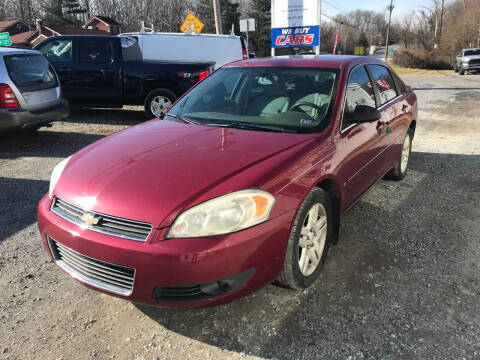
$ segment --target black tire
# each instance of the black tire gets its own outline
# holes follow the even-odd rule
[[[459,74],[461,75],[465,75],[466,71],[462,69],[459,69]]]
[[[148,94],[145,99],[144,104],[145,111],[148,117],[150,118],[163,117],[163,115],[159,116],[156,115],[152,110],[152,100],[153,102],[156,97],[160,97],[167,98],[170,103],[170,107],[177,100],[177,96],[171,91],[167,89],[155,89]],[[168,109],[167,106],[164,110],[164,114]]]
[[[289,240],[287,246],[283,269],[279,276],[274,283],[287,288],[295,290],[302,290],[310,286],[318,277],[324,265],[334,234],[334,224],[333,213],[330,199],[327,193],[323,190],[319,188],[314,188],[308,195],[300,207],[291,230]],[[306,276],[301,271],[299,263],[301,252],[299,246],[301,231],[307,219],[307,216],[311,208],[317,203],[321,204],[325,210],[327,219],[326,224],[327,227],[325,244],[318,264],[312,275]]]
[[[395,167],[390,170],[386,177],[389,179],[399,181],[404,179],[408,171],[408,163],[410,159],[411,151],[413,136],[413,131],[410,127],[405,136],[405,140],[404,141],[409,141],[409,145],[407,163],[403,171],[402,170],[402,163],[405,160],[403,155],[404,155],[403,148]],[[408,136],[408,140],[407,139]]]
[[[50,127],[52,126],[51,123],[42,123],[40,124],[30,125],[23,128],[22,130],[28,132],[34,132],[38,130],[42,127]]]

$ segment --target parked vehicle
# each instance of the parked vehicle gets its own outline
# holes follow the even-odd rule
[[[340,217],[378,180],[386,174],[397,181],[406,176],[417,119],[417,101],[414,93],[383,61],[368,57],[312,56],[248,60],[227,65],[202,81],[180,99],[162,119],[144,123],[98,141],[61,162],[53,171],[49,191],[39,202],[38,221],[41,236],[48,253],[59,267],[88,286],[133,301],[155,305],[188,308],[218,305],[243,296],[273,281],[292,289],[305,289],[319,276],[330,246],[337,243]]]
[[[473,71],[480,71],[480,48],[474,48],[472,49],[463,49],[457,54],[456,59],[454,66],[454,71],[460,73],[460,75],[464,75],[466,72]]]
[[[39,52],[35,51],[0,47],[0,131],[18,128],[23,128],[35,130],[54,121],[63,119],[69,115],[69,102],[61,98],[61,91],[57,75],[52,67]]]
[[[201,79],[208,76],[213,67],[213,62],[196,62],[180,61],[176,62],[144,61],[135,57],[135,39],[123,39],[125,50],[122,46],[122,38],[115,36],[98,36],[80,35],[78,36],[58,36],[48,38],[35,47],[40,52],[48,59],[58,73],[65,97],[76,107],[89,107],[120,108],[124,105],[143,105],[147,114],[150,118],[163,116],[167,110],[177,99],[181,95]]]
[[[135,32],[131,33],[120,34],[126,44],[125,40],[129,39],[137,44],[130,43],[129,45],[133,51],[129,53],[134,59],[141,60],[145,62],[159,61],[166,62],[180,62],[185,61],[197,63],[213,63],[215,70],[226,64],[235,61],[248,59],[247,51],[244,39],[240,36],[228,35],[202,34],[196,34],[192,35],[180,33]]]

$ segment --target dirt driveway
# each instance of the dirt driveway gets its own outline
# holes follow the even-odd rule
[[[322,276],[310,290],[296,293],[272,286],[225,306],[197,311],[176,311],[140,306],[90,290],[70,278],[49,261],[42,247],[36,225],[36,203],[47,190],[50,172],[58,161],[97,139],[144,120],[142,111],[90,110],[77,113],[66,121],[34,133],[7,133],[0,136],[0,359],[207,359],[211,358],[344,359],[471,359],[480,357],[480,76],[436,76],[403,76],[416,89],[421,108],[409,175],[403,182],[380,181],[343,219],[339,245],[332,250]]]

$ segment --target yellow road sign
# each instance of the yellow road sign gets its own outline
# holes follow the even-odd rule
[[[189,12],[186,17],[181,27],[180,28],[181,32],[187,32],[187,25],[190,30],[192,25],[194,26],[194,31],[195,33],[199,33],[203,30],[204,25],[193,13]]]

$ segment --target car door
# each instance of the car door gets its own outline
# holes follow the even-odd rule
[[[342,209],[347,208],[367,190],[380,176],[383,161],[381,144],[382,134],[377,127],[380,122],[362,123],[352,124],[348,122],[353,116],[356,106],[361,105],[367,105],[373,107],[377,107],[375,91],[368,73],[364,65],[359,65],[351,70],[346,89],[343,119],[341,126],[339,139],[337,148],[342,149],[343,158],[340,163],[338,178],[342,179],[345,195],[342,200]]]
[[[382,174],[386,172],[392,168],[398,160],[409,123],[409,113],[412,107],[407,103],[405,87],[402,90],[398,85],[389,69],[385,66],[379,65],[368,65],[367,67],[371,75],[378,100],[378,109],[382,114],[382,118],[377,127],[379,134],[379,147],[384,155],[380,170]]]
[[[120,77],[120,55],[115,53],[119,48],[114,46],[114,39],[99,37],[79,37],[75,39],[78,50],[78,57],[74,75],[75,90],[74,101],[86,105],[120,105],[122,101],[122,97]]]
[[[39,44],[35,49],[41,52],[54,68],[62,87],[64,97],[71,98],[75,91],[74,75],[75,57],[73,42],[73,38],[63,38],[57,39],[54,37],[46,40]]]

